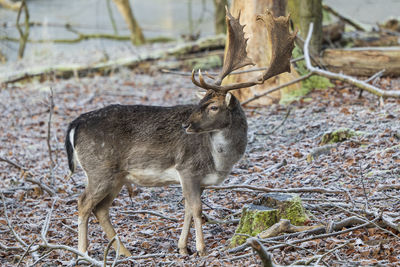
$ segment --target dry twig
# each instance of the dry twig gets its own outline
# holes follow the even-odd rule
[[[330,79],[334,79],[343,81],[358,87],[359,88],[381,97],[387,97],[400,98],[400,90],[383,90],[367,83],[365,81],[361,81],[351,76],[335,73],[329,71],[323,70],[317,67],[312,66],[310,57],[309,52],[309,45],[313,30],[313,23],[310,23],[309,30],[304,45],[304,53],[306,65],[307,69],[312,73],[326,77]]]
[[[217,186],[208,186],[204,188],[207,189],[219,190],[234,189],[247,189],[269,193],[273,193],[271,192],[278,193],[276,192],[283,193],[312,193],[333,194],[345,194],[345,192],[340,190],[334,190],[322,188],[314,187],[295,188],[283,189],[277,189],[267,188],[259,186],[254,186],[242,184],[237,185]]]
[[[153,215],[160,217],[164,219],[170,220],[174,222],[178,222],[178,219],[173,218],[169,217],[166,216],[160,213],[152,211],[144,210],[138,210],[136,211],[120,211],[121,213],[128,214],[138,214],[145,213]]]
[[[56,194],[51,188],[37,180],[36,179],[27,177],[27,175],[34,177],[35,175],[26,168],[15,162],[11,160],[6,158],[0,157],[0,161],[6,162],[7,163],[15,167],[23,172],[25,179],[25,181],[27,181],[37,185],[45,191],[51,196],[57,195]]]

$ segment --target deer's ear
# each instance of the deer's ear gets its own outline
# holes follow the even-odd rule
[[[197,90],[196,95],[199,99],[203,99],[205,97],[206,93],[207,92],[202,91],[198,91]]]
[[[232,94],[228,92],[225,97],[225,102],[226,106],[229,106],[232,99]]]

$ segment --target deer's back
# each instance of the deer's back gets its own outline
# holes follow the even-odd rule
[[[156,186],[179,183],[179,177],[177,171],[177,165],[181,168],[189,168],[193,171],[200,169],[206,172],[213,167],[209,164],[212,156],[206,147],[208,140],[206,134],[196,135],[187,135],[181,125],[188,117],[193,110],[194,106],[190,105],[167,107],[132,105],[112,105],[104,108],[83,114],[73,121],[70,125],[70,130],[74,129],[74,139],[76,154],[79,161],[86,173],[94,179],[98,176],[113,176],[117,173],[138,184],[148,186]]]

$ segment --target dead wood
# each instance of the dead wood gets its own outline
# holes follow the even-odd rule
[[[327,49],[323,52],[322,59],[326,68],[331,71],[336,72],[342,72],[347,75],[368,76],[372,75],[380,70],[385,69],[385,75],[394,76],[400,76],[400,46],[394,46],[392,47],[364,47],[340,49]]]
[[[372,221],[353,216],[336,223],[332,223],[329,227],[318,227],[314,229],[283,235],[264,239],[260,239],[260,241],[264,242],[280,240],[287,240],[298,236],[311,235],[315,235],[310,237],[289,242],[266,248],[269,251],[278,248],[300,243],[312,240],[317,239],[325,238],[338,235],[356,230],[365,227],[369,227],[374,226],[379,217],[377,217]],[[245,244],[238,246],[227,251],[230,253],[235,253],[243,250],[249,246],[246,242]],[[345,230],[337,231],[339,230],[353,225],[357,225]]]
[[[289,233],[302,232],[320,227],[321,226],[315,225],[317,226],[296,226],[291,224],[289,220],[283,219],[282,219],[277,223],[276,223],[266,230],[258,234],[258,238],[264,239],[267,238],[276,236],[281,234],[282,233]]]
[[[392,189],[396,190],[400,190],[400,184],[392,184],[390,185],[380,185],[377,187],[377,191],[394,190]]]
[[[126,214],[131,214],[129,215],[136,214],[141,214],[145,213],[160,217],[164,219],[170,220],[174,222],[178,222],[178,219],[173,218],[169,217],[166,216],[160,213],[152,211],[144,210],[138,210],[136,211],[120,211],[121,213]]]
[[[278,193],[307,193],[305,192],[312,193],[316,193],[337,194],[345,194],[345,192],[340,190],[334,190],[322,188],[312,187],[300,188],[278,189],[274,189],[257,186],[254,186],[242,184],[241,185],[237,185],[217,186],[208,186],[204,188],[207,189],[221,190],[232,189],[247,189],[269,193],[275,192]]]
[[[308,48],[311,36],[313,29],[313,25],[314,24],[310,23],[308,34],[304,46],[304,52],[306,64],[307,69],[311,72],[328,78],[333,79],[340,80],[351,84],[359,88],[381,97],[387,97],[400,98],[400,90],[383,90],[367,83],[359,80],[351,76],[343,74],[334,73],[329,71],[323,70],[317,67],[312,66],[309,54]]]
[[[21,8],[21,4],[23,3],[19,2],[15,2],[8,0],[0,0],[0,6],[4,8],[9,9],[13,11],[17,11]]]
[[[307,160],[308,162],[312,162],[312,161],[317,159],[320,156],[325,154],[329,154],[333,148],[337,147],[338,145],[338,143],[333,143],[335,144],[327,144],[320,147],[314,148],[307,156]]]
[[[354,21],[349,18],[346,17],[341,14],[335,10],[331,7],[323,3],[322,8],[332,14],[338,18],[342,21],[349,25],[350,25],[356,29],[356,30],[361,31],[365,31],[365,29],[360,25]]]
[[[135,67],[141,62],[158,60],[172,56],[178,56],[186,54],[195,53],[205,50],[211,50],[223,48],[225,45],[225,35],[220,35],[212,37],[200,39],[194,42],[189,42],[181,44],[177,44],[175,47],[150,51],[149,53],[140,55],[133,55],[131,56],[99,63],[86,65],[74,64],[61,64],[53,66],[49,66],[27,69],[23,71],[19,71],[12,73],[4,73],[0,75],[0,84],[7,85],[5,84],[14,83],[26,79],[39,76],[43,76],[53,74],[57,77],[69,77],[75,74],[80,76],[84,76],[91,72],[96,71],[108,73],[117,69],[120,67]]]
[[[6,162],[7,163],[23,171],[24,180],[37,185],[42,189],[47,192],[50,196],[54,196],[56,193],[49,187],[43,183],[33,178],[33,177],[37,176],[31,172],[26,168],[13,161],[6,158],[0,157],[0,161]]]
[[[247,240],[247,244],[248,244],[256,251],[260,258],[264,267],[273,267],[277,266],[273,263],[272,256],[272,255],[267,252],[264,246],[260,243],[258,239],[254,238],[250,238]]]
[[[48,153],[51,165],[50,168],[50,176],[51,184],[54,186],[55,183],[54,172],[55,165],[52,154],[51,141],[50,142],[51,136],[51,126],[53,111],[54,107],[54,103],[53,90],[54,89],[50,88],[50,97],[49,116],[48,121],[47,136],[46,141],[48,149]]]

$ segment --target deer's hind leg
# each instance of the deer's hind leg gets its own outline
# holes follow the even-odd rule
[[[110,241],[116,234],[116,233],[111,223],[109,215],[109,209],[112,203],[115,198],[119,193],[121,189],[124,184],[121,180],[116,180],[111,186],[108,195],[101,201],[96,205],[93,211],[106,235]],[[131,253],[126,248],[120,241],[120,247],[119,254],[126,256],[131,256]],[[114,241],[113,245],[116,251],[117,249],[117,242],[119,241]]]
[[[88,236],[87,238],[88,230],[88,221],[91,213],[94,209],[101,201],[107,197],[110,192],[110,187],[113,183],[112,184],[112,179],[104,179],[100,182],[94,178],[92,180],[90,174],[88,177],[88,184],[85,189],[85,190],[81,195],[78,200],[78,250],[83,253],[87,253],[88,241]]]

